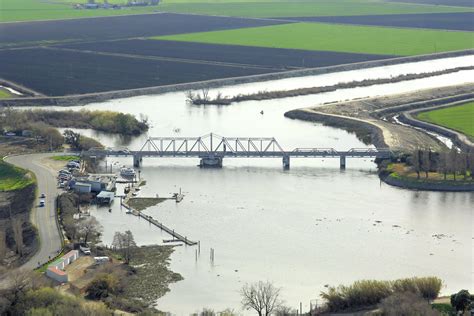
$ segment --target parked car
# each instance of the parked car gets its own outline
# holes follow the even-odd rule
[[[67,163],[67,167],[69,168],[76,169],[80,169],[80,164],[76,162],[72,161],[71,161]]]
[[[90,255],[91,253],[90,248],[82,246],[79,246],[79,249],[86,255]]]
[[[61,170],[57,173],[62,174],[66,174],[70,175],[72,173],[68,170],[64,169]]]

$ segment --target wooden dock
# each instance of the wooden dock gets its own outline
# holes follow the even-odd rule
[[[169,234],[177,241],[183,242],[185,244],[189,246],[192,246],[197,245],[197,242],[192,241],[188,239],[184,236],[167,227],[161,223],[154,219],[152,217],[142,213],[143,212],[137,212],[139,217],[140,217],[146,220],[152,224],[167,232]]]

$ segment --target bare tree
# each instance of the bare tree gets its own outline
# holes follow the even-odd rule
[[[438,157],[437,168],[438,172],[443,174],[444,175],[444,179],[445,181],[447,177],[447,173],[449,172],[449,163],[448,161],[449,157],[449,153],[445,151],[441,151],[443,152],[440,152]]]
[[[6,234],[4,230],[0,230],[0,267],[3,263],[4,258],[5,259],[7,249],[6,244]]]
[[[474,150],[468,153],[468,170],[470,174],[472,180],[473,178],[474,180]]]
[[[428,178],[428,175],[431,168],[431,151],[429,150],[425,151],[420,151],[420,159],[421,165],[420,163],[420,168],[424,173],[425,171],[425,178]]]
[[[132,253],[133,249],[137,247],[136,243],[135,243],[133,235],[131,231],[129,230],[128,230],[123,233],[119,232],[115,233],[113,241],[112,246],[119,250],[122,254],[124,260],[127,264],[131,261]]]
[[[417,149],[413,152],[412,157],[412,164],[414,169],[417,174],[417,179],[421,178],[420,177],[420,173],[422,164],[421,165],[422,151],[419,149]]]
[[[467,177],[468,163],[468,156],[466,153],[462,152],[461,152],[458,154],[458,158],[456,162],[456,168],[461,175],[463,175],[465,181]]]
[[[12,223],[13,235],[15,243],[15,250],[16,252],[20,257],[23,256],[23,220],[19,217],[17,217],[12,219]]]
[[[456,174],[458,170],[457,167],[457,162],[459,159],[459,154],[456,148],[453,147],[450,151],[448,157],[448,168],[449,172],[453,174],[454,180],[456,180]]]
[[[90,240],[91,237],[96,237],[100,236],[100,234],[103,228],[100,224],[96,219],[96,218],[91,216],[91,217],[78,221],[76,225],[77,226],[77,230],[79,234],[83,239],[83,242],[86,243]]]
[[[271,282],[267,281],[267,282],[260,281],[256,283],[248,284],[244,285],[241,290],[242,304],[244,308],[248,310],[252,309],[256,311],[259,316],[267,316],[269,315],[284,303],[280,300],[280,288],[275,287]]]

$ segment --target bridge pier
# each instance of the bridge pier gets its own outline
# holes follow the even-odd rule
[[[139,155],[133,155],[133,166],[137,168],[140,168],[142,163],[142,157]]]
[[[223,162],[223,157],[210,156],[208,157],[201,157],[200,164],[199,166],[202,168],[222,168]]]
[[[340,169],[342,170],[346,169],[346,157],[345,155],[341,155],[340,158]]]
[[[285,170],[289,170],[290,168],[290,156],[286,155],[282,157],[283,169]]]

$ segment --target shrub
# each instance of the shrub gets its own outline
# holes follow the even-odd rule
[[[367,280],[357,281],[348,286],[341,285],[337,287],[329,287],[327,292],[322,292],[321,297],[326,300],[329,311],[342,311],[346,309],[353,309],[375,305],[379,303],[384,299],[395,293],[401,293],[410,292],[428,300],[432,300],[437,297],[442,285],[442,281],[436,277],[424,277],[418,278],[409,278],[392,281],[385,281]]]
[[[119,292],[119,283],[117,277],[113,275],[107,274],[100,274],[93,280],[89,284],[86,289],[87,298],[95,300],[99,300],[107,298],[110,295],[115,294]]]
[[[472,304],[470,303],[474,301],[470,293],[466,290],[462,290],[457,293],[452,295],[451,296],[451,304],[456,310],[457,311],[464,311]]]
[[[432,309],[432,308],[428,302],[418,295],[412,292],[407,292],[403,293],[396,293],[382,300],[382,301],[379,307],[382,315],[387,316],[397,316],[401,315],[408,316],[430,316],[441,315],[438,311]]]

